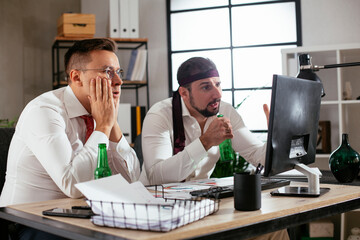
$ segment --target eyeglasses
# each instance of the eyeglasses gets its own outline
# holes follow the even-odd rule
[[[114,78],[115,74],[116,73],[119,77],[119,78],[123,79],[123,73],[124,73],[123,69],[114,70],[113,68],[108,67],[104,69],[76,69],[82,71],[87,71],[91,70],[100,71],[104,72],[106,74],[108,79],[112,80]]]

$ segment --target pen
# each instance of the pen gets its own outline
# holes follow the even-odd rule
[[[260,162],[256,168],[255,174],[260,174],[263,168],[263,165],[261,165]]]

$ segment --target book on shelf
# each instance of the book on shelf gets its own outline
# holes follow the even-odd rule
[[[129,62],[128,69],[126,74],[126,78],[124,79],[128,80],[131,80],[131,77],[133,72],[136,59],[138,54],[138,50],[136,49],[135,49],[131,51],[131,54]]]
[[[147,50],[145,49],[138,49],[137,52],[136,58],[131,75],[131,77],[127,80],[137,80],[141,81],[143,78],[145,73],[147,58]]]
[[[142,81],[143,80],[146,68],[147,56],[147,50],[143,49],[140,53],[141,53],[140,58],[138,71],[136,77],[135,81],[136,80],[138,80]]]

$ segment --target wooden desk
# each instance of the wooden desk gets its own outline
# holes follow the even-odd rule
[[[42,215],[42,211],[48,209],[56,207],[69,208],[74,205],[80,205],[85,204],[83,200],[79,199],[64,199],[10,206],[5,208],[0,208],[0,218],[19,223],[66,237],[74,239],[181,239],[188,238],[209,239],[222,237],[238,239],[243,239],[273,231],[295,226],[301,224],[314,220],[360,208],[360,187],[351,186],[323,184],[320,186],[332,188],[331,190],[323,196],[316,198],[273,197],[269,194],[270,190],[262,191],[262,206],[260,210],[248,212],[236,211],[233,205],[233,198],[222,199],[220,205],[219,211],[198,221],[179,228],[166,233],[111,228],[95,226],[87,219],[81,219],[58,217],[46,217]]]

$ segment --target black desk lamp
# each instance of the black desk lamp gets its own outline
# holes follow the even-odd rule
[[[340,159],[338,159],[335,157],[331,160],[333,154],[330,155],[330,169],[336,179],[340,182],[351,182],[358,174],[359,170],[357,166],[356,158],[354,157],[357,152],[353,150],[347,142],[347,134],[343,134],[342,141],[344,142],[339,146],[342,146],[345,142],[346,149],[342,155]],[[299,72],[297,78],[307,79],[315,81],[321,82],[320,78],[314,72],[323,69],[343,67],[360,66],[360,62],[345,63],[337,64],[331,64],[322,66],[312,65],[311,58],[309,54],[300,54],[299,57]],[[324,88],[322,88],[321,97],[325,96]],[[332,161],[334,164],[333,166],[331,163]],[[343,166],[347,165],[346,168]],[[335,151],[340,151],[339,149]]]
[[[320,66],[316,65],[312,65],[311,60],[311,58],[309,54],[306,53],[304,54],[299,55],[299,72],[297,76],[295,77],[299,78],[311,80],[316,81],[322,83],[320,79],[316,74],[315,71],[322,69],[334,68],[343,67],[360,66],[360,62],[346,63],[336,64],[332,64]],[[325,97],[325,92],[323,87],[321,97]]]

